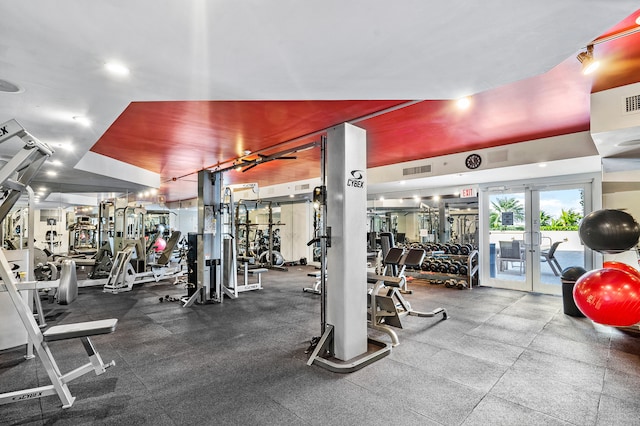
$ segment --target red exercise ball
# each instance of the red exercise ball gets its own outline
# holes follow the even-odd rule
[[[573,294],[576,305],[584,315],[597,323],[619,327],[630,326],[640,322],[640,277],[618,269],[603,268],[590,271],[580,277],[574,287]]]
[[[161,252],[165,250],[167,244],[165,240],[162,238],[158,238],[155,242],[154,247],[155,245],[155,251],[157,252]]]
[[[603,268],[610,269],[615,269],[622,270],[631,274],[639,277],[640,279],[640,271],[632,266],[622,262],[616,261],[605,261],[603,264]]]

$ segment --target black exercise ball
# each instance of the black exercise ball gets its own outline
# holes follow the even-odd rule
[[[592,212],[584,217],[579,227],[579,234],[582,241],[586,246],[598,252],[611,254],[620,253],[630,249],[636,245],[640,236],[640,226],[629,213],[619,210],[607,209],[603,209]]]
[[[585,268],[578,266],[573,266],[563,269],[561,275],[561,280],[574,282],[588,271]]]

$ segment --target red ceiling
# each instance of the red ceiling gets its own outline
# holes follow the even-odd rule
[[[171,200],[189,198],[196,193],[196,172],[243,155],[244,150],[258,151],[294,139],[326,129],[334,125],[395,106],[404,101],[196,101],[174,102],[132,102],[91,149],[94,152],[161,174],[163,185],[162,191]],[[298,154],[300,161],[277,161],[263,164],[247,173],[228,173],[226,178],[229,182],[258,181],[263,185],[319,176],[319,154],[313,150]]]
[[[581,74],[579,62],[572,56],[547,73],[475,95],[469,109],[461,111],[450,101],[424,101],[366,119],[358,119],[374,112],[388,109],[406,102],[401,100],[321,101],[223,101],[132,102],[91,149],[96,152],[161,174],[163,185],[161,189],[169,201],[194,197],[196,193],[196,171],[242,156],[243,150],[262,150],[293,139],[298,143],[313,139],[303,137],[343,122],[351,121],[367,130],[368,150],[368,166],[373,167],[588,130],[592,79]],[[640,68],[640,34],[597,45],[596,56],[606,60],[593,83],[593,92],[638,81],[636,75]],[[296,154],[297,160],[271,162],[263,164],[246,173],[231,171],[224,176],[229,183],[257,182],[262,186],[319,176],[319,154],[316,149]],[[622,22],[610,31],[615,33],[633,25],[633,20]],[[275,148],[264,153],[272,153],[281,148]]]
[[[594,46],[594,56],[602,61],[594,80],[592,92],[597,92],[633,83],[640,81],[639,75],[640,71],[640,33],[633,33],[633,34],[610,41],[603,42]],[[628,30],[640,28],[634,20],[640,15],[636,12],[621,22],[606,33],[602,35],[599,39],[618,34]]]
[[[453,101],[425,101],[357,124],[367,130],[369,167],[381,166],[405,161],[438,156],[587,130],[589,126],[589,90],[591,82],[579,75],[579,64],[568,60],[549,72],[536,78],[524,80],[473,96],[471,107],[466,110],[459,110]]]

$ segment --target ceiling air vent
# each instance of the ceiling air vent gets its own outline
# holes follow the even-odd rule
[[[625,97],[623,104],[623,114],[629,114],[636,113],[640,112],[640,95],[632,95],[634,96]]]
[[[300,185],[295,185],[295,191],[300,191],[307,190],[311,187],[310,186],[309,184],[304,184]]]
[[[403,176],[413,175],[420,174],[431,173],[432,166],[430,165],[426,165],[422,166],[405,168],[403,170]]]
[[[506,149],[501,149],[503,150],[498,150],[487,153],[488,163],[495,163],[504,162],[508,160],[508,150]]]

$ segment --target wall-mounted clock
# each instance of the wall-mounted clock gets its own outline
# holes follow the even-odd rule
[[[465,162],[466,167],[470,169],[474,169],[478,168],[481,164],[482,160],[479,154],[471,154],[466,157]]]

